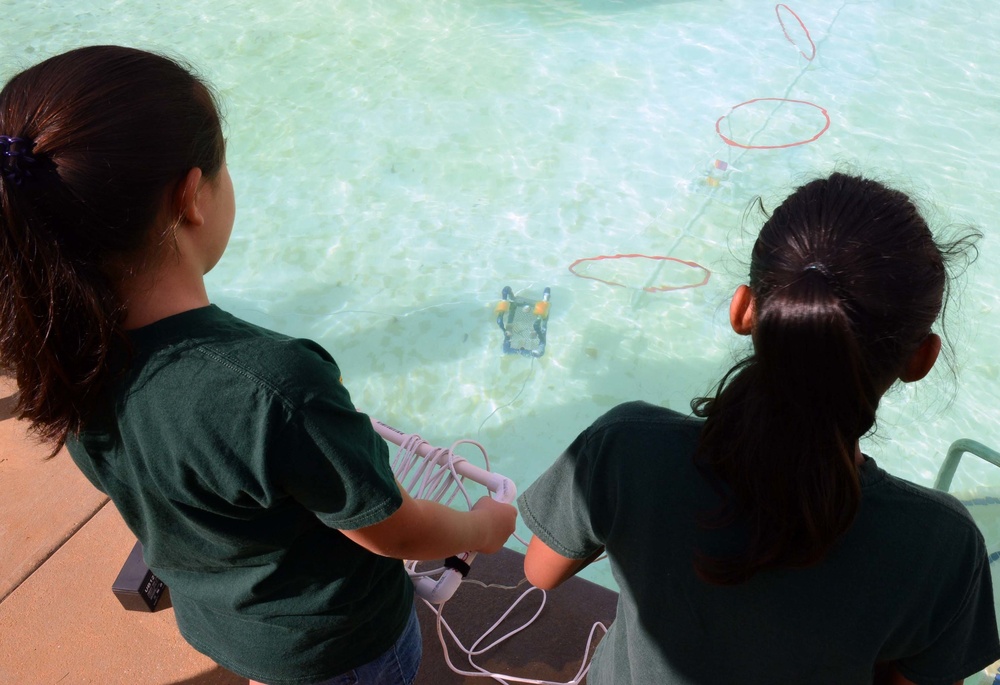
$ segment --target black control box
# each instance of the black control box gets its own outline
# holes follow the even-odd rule
[[[167,587],[146,565],[143,559],[141,543],[137,541],[130,553],[112,586],[113,592],[125,609],[135,611],[154,611],[163,599],[164,594],[168,594]],[[170,605],[168,600],[163,603],[164,607]]]

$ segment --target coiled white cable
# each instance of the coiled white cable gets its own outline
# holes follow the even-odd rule
[[[596,622],[592,625],[583,654],[580,667],[575,676],[569,681],[553,681],[523,677],[510,674],[502,674],[493,672],[476,664],[474,658],[496,647],[514,635],[522,631],[532,624],[542,612],[547,601],[547,592],[535,587],[531,587],[516,599],[492,626],[469,647],[465,646],[442,615],[445,604],[436,606],[424,600],[429,609],[435,614],[437,634],[441,645],[445,662],[454,673],[465,676],[490,678],[505,685],[512,683],[526,683],[534,685],[578,685],[589,670],[590,664],[589,658],[596,631],[601,629],[605,635],[608,629],[602,622]],[[519,627],[508,632],[487,646],[479,649],[480,643],[493,633],[525,598],[533,592],[541,593],[542,599],[538,608],[529,620]],[[444,631],[451,637],[458,649],[466,655],[470,666],[474,671],[462,670],[452,662]],[[464,581],[476,583],[485,587],[498,587],[508,589],[515,589],[508,586],[488,585],[474,581]],[[522,580],[517,587],[527,581]]]
[[[458,440],[447,449],[432,446],[416,434],[405,434],[385,424],[372,420],[376,430],[386,439],[397,444],[399,448],[391,466],[396,478],[413,498],[426,499],[449,505],[461,494],[470,510],[474,503],[465,486],[466,476],[471,473],[477,482],[504,489],[504,499],[513,500],[514,485],[501,477],[489,483],[481,474],[492,474],[487,451],[479,442],[466,439]],[[465,646],[443,616],[443,609],[450,593],[445,591],[443,600],[435,602],[420,598],[435,615],[437,632],[445,661],[452,671],[462,676],[490,678],[499,683],[526,683],[534,685],[578,685],[589,670],[589,656],[598,628],[607,633],[607,627],[597,621],[591,628],[578,672],[570,681],[560,682],[520,677],[515,675],[494,673],[476,664],[474,658],[488,652],[531,625],[541,613],[547,601],[547,592],[535,587],[529,587],[511,605],[490,628],[469,647]],[[541,592],[541,604],[529,620],[483,647],[479,647],[507,618],[528,595]],[[443,566],[431,569],[417,570],[417,561],[406,561],[405,565],[411,578],[428,580],[423,582],[430,583],[433,577],[455,572]],[[471,444],[481,452],[485,466],[485,471],[467,465],[468,461],[453,452],[462,444]],[[472,670],[461,670],[452,662],[445,631],[467,659]],[[476,580],[462,579],[461,583],[473,583],[487,588],[516,589],[528,581],[523,578],[516,586],[488,585]],[[418,596],[425,594],[418,583]],[[526,545],[516,534],[515,538]]]

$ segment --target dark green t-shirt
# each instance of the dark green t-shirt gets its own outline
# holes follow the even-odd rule
[[[412,604],[412,586],[400,561],[375,555],[348,540],[338,529],[358,529],[384,520],[402,504],[383,441],[372,429],[369,418],[354,409],[333,359],[318,345],[260,329],[211,306],[173,316],[130,333],[136,352],[128,372],[114,390],[114,411],[67,444],[72,457],[94,485],[108,494],[143,545],[146,562],[169,586],[179,628],[190,644],[234,672],[265,682],[290,685],[327,679],[374,658],[390,647],[404,629]]]
[[[643,402],[618,406],[589,427],[519,499],[521,513],[534,534],[556,552],[568,558],[586,558],[604,544],[620,591],[616,620],[598,648],[587,680],[592,685],[740,683],[746,685],[852,685],[872,682],[874,663],[894,660],[903,674],[920,685],[950,685],[1000,658],[988,561],[982,536],[962,505],[953,497],[892,477],[868,458],[860,469],[863,502],[853,527],[820,565],[805,569],[766,571],[737,586],[711,586],[696,577],[693,565],[696,548],[714,556],[739,550],[740,533],[731,529],[705,531],[696,518],[718,507],[718,495],[696,470],[692,458],[703,422]]]

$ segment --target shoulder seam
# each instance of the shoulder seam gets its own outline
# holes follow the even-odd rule
[[[279,399],[283,405],[294,411],[296,407],[295,403],[288,397],[272,382],[242,365],[236,363],[226,355],[208,346],[200,346],[192,350],[209,358],[267,390]]]
[[[903,479],[886,474],[890,476],[883,481],[895,489],[907,492],[919,498],[923,501],[933,504],[937,510],[945,512],[954,520],[962,524],[962,526],[973,530],[978,538],[980,543],[985,551],[985,540],[979,528],[972,519],[966,508],[950,493],[942,491],[935,491],[953,498],[961,511],[931,496],[921,488]]]

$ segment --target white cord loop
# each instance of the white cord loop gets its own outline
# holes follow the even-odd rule
[[[540,614],[547,601],[546,592],[532,586],[524,591],[493,625],[467,649],[442,616],[444,604],[464,581],[492,588],[515,589],[527,581],[523,580],[515,587],[482,584],[479,580],[463,580],[476,554],[470,551],[455,556],[449,565],[432,569],[418,570],[416,561],[406,560],[403,564],[414,583],[417,594],[437,617],[436,625],[445,660],[451,670],[459,675],[490,678],[499,683],[527,683],[535,685],[578,685],[589,669],[588,657],[598,627],[606,633],[607,629],[600,621],[592,625],[579,671],[573,679],[562,683],[493,673],[475,663],[474,658],[494,648],[533,623]],[[517,495],[513,481],[491,471],[487,452],[480,443],[470,440],[458,440],[448,449],[432,446],[416,434],[406,434],[372,418],[373,427],[384,439],[399,446],[391,467],[397,480],[413,498],[431,500],[450,506],[460,494],[470,510],[474,503],[465,486],[466,479],[485,486],[498,501],[512,503]],[[521,626],[508,632],[485,647],[479,647],[527,596],[535,592],[541,593],[541,603],[532,617]],[[452,663],[444,634],[445,630],[460,651],[465,654],[473,671],[461,670]],[[474,445],[481,452],[486,469],[475,466],[453,451],[462,444]]]

